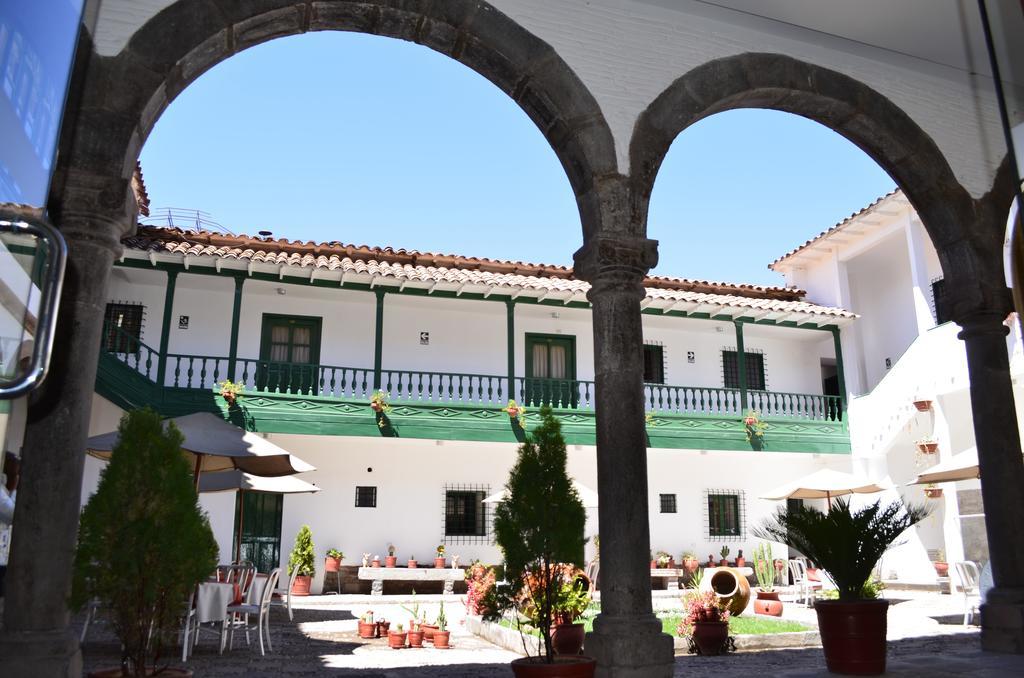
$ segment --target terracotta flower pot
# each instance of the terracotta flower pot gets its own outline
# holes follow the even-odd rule
[[[450,646],[450,632],[446,630],[446,631],[435,630],[432,636],[432,641],[436,649],[448,649]]]
[[[917,448],[921,453],[926,454],[933,454],[937,452],[938,444],[937,442],[925,442],[923,443],[917,443]]]
[[[688,573],[693,574],[698,568],[699,564],[696,558],[683,558],[683,567]]]
[[[949,567],[948,563],[944,562],[934,562],[933,565],[937,575],[940,577],[946,577],[948,574]]]
[[[392,649],[401,649],[405,648],[407,639],[407,632],[388,631],[388,646]]]
[[[424,638],[424,634],[422,630],[411,631],[411,629],[408,633],[408,640],[410,648],[422,648]]]
[[[375,558],[371,563],[371,567],[378,568],[381,566],[380,561],[379,559]]]
[[[917,410],[922,412],[929,411],[932,405],[932,400],[920,400],[913,403]]]
[[[943,488],[935,487],[925,487],[924,492],[926,498],[931,499],[938,499],[943,497]]]
[[[781,617],[783,610],[783,604],[779,599],[779,593],[774,591],[770,592],[758,591],[756,595],[756,599],[754,603],[754,612],[758,614],[776,617]]]
[[[552,664],[547,664],[543,657],[524,657],[511,661],[512,674],[518,678],[593,678],[596,667],[596,663],[594,659],[587,657],[576,657],[558,656]]]
[[[443,557],[436,557],[434,561],[434,567],[437,569],[442,569],[446,567],[446,559]]]
[[[387,636],[389,632],[390,626],[390,622],[385,620],[377,621],[378,630],[377,637]]]
[[[407,561],[407,568],[411,569],[415,569],[418,567],[418,563],[415,559],[411,559]]]
[[[370,639],[378,637],[378,625],[375,623],[370,623],[359,621],[358,624],[358,634],[360,638],[366,639]]]
[[[583,647],[585,636],[585,628],[583,623],[570,623],[568,624],[559,624],[551,626],[551,634],[552,646],[556,654],[561,655],[579,655]]]
[[[438,625],[424,624],[420,624],[419,627],[422,632],[424,636],[424,640],[428,642],[433,642],[434,636],[438,629]]]
[[[725,643],[728,638],[728,621],[697,621],[694,625],[692,638],[702,656],[716,656],[720,654]]]
[[[729,562],[728,560],[723,558],[719,561],[718,566],[721,567],[727,567],[729,566]]]
[[[306,575],[297,575],[291,589],[291,594],[295,596],[306,596],[310,595],[311,581],[313,577]]]
[[[655,560],[651,560],[650,563],[650,569],[657,569],[657,563]]]
[[[745,557],[737,557],[735,564],[737,568],[745,567]]]
[[[888,600],[872,600],[842,601],[835,600],[818,601],[815,605],[827,668],[830,672],[860,675],[878,675],[884,673],[886,662],[886,637]]]
[[[371,409],[375,412],[380,413],[383,409],[381,405],[377,402],[373,400],[370,404]]]
[[[339,558],[327,556],[325,560],[325,572],[339,572],[342,560]]]
[[[397,563],[397,556],[386,556],[385,561],[385,567],[392,568],[396,567]]]

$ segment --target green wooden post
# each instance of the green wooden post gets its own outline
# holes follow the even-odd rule
[[[740,405],[744,415],[747,411],[748,405],[747,380],[743,327],[742,321],[736,320],[734,322],[736,333],[738,376],[740,388]]]
[[[165,291],[164,311],[161,331],[160,346],[158,360],[157,383],[162,387],[165,382],[165,378],[167,363],[167,357],[169,346],[169,333],[173,310],[173,303],[175,294],[176,280],[178,272],[170,269],[167,273],[167,281]]]
[[[384,297],[387,292],[383,289],[376,289],[376,307],[375,340],[374,367],[373,387],[375,391],[381,389],[382,377],[382,351],[384,308]]]
[[[831,330],[833,337],[838,382],[838,386],[840,393],[840,416],[844,431],[847,427],[846,407],[847,399],[847,393],[845,384],[844,367],[842,352],[840,331],[837,326]]]
[[[510,298],[505,300],[507,313],[507,395],[509,400],[515,399],[514,385],[515,377],[515,337],[514,314],[515,301]]]
[[[235,382],[236,376],[239,328],[243,287],[245,280],[245,275],[235,275],[234,280],[235,286],[234,291],[229,352],[228,371],[229,379]]]

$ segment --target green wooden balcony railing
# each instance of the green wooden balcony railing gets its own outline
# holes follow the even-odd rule
[[[104,338],[104,351],[150,381],[172,388],[212,390],[219,381],[232,378],[242,383],[248,392],[368,400],[374,391],[374,368],[368,368],[276,362],[246,358],[237,358],[234,375],[229,374],[229,357],[169,354],[163,360],[157,351],[116,327],[107,327]],[[504,407],[509,398],[507,376],[444,372],[382,369],[380,375],[381,388],[393,403],[451,404]],[[668,415],[691,415],[695,414],[743,416],[740,390],[720,387],[643,384],[645,411]],[[748,409],[758,411],[761,416],[828,421],[842,421],[842,399],[838,396],[751,390],[747,392]],[[546,404],[555,408],[593,411],[595,386],[593,381],[571,379],[544,379],[515,377],[512,399],[529,408]]]

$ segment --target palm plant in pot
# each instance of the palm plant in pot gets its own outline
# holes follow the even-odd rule
[[[780,617],[783,611],[783,604],[779,597],[779,593],[774,590],[775,570],[770,544],[763,543],[755,549],[753,553],[755,574],[759,585],[754,606],[755,613],[769,616]]]
[[[315,565],[314,546],[310,529],[308,525],[303,525],[296,536],[294,546],[289,556],[288,573],[290,577],[297,569],[298,573],[292,587],[291,594],[299,596],[306,596],[310,594],[311,582],[315,572]]]
[[[93,675],[144,676],[160,666],[164,648],[172,647],[190,592],[217,568],[217,547],[207,518],[200,508],[188,462],[180,451],[184,439],[173,423],[164,423],[156,412],[146,409],[128,412],[120,421],[119,438],[108,466],[104,469],[96,492],[90,499],[81,516],[70,605],[76,609],[97,598],[110,610],[110,619],[122,649],[121,667]],[[186,670],[162,668],[162,675],[192,675]]]
[[[556,621],[561,585],[562,564],[568,563],[580,567],[584,543],[585,509],[566,471],[566,450],[559,423],[546,405],[540,410],[541,421],[519,448],[517,458],[506,485],[507,497],[496,509],[493,525],[496,543],[503,552],[505,564],[505,582],[494,587],[489,594],[487,619],[498,620],[505,612],[518,608],[527,597],[534,609],[533,616],[543,641],[543,656],[519,658],[511,663],[515,676],[565,676],[569,670],[574,676],[593,676],[595,665],[593,658],[556,656],[550,628]]]
[[[837,499],[827,514],[810,507],[783,508],[753,532],[761,538],[786,544],[803,553],[829,574],[838,591],[838,600],[818,601],[815,607],[827,666],[830,672],[877,676],[885,671],[886,651],[886,617],[889,600],[876,599],[877,589],[869,585],[871,573],[878,561],[904,531],[922,520],[929,512],[924,506],[907,506],[902,500],[883,505],[881,500],[854,511],[846,499]]]

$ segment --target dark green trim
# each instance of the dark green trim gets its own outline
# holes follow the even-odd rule
[[[508,400],[516,400],[514,387],[515,381],[515,301],[511,299],[506,299],[507,335],[507,388]]]
[[[400,289],[391,287],[384,289],[363,284],[333,281],[302,278],[261,273],[248,274],[250,279],[280,284],[301,285],[355,291],[383,291],[390,294],[483,301],[502,303],[511,300],[505,297],[475,293],[459,293],[452,291],[429,291],[425,289],[413,288]],[[822,331],[830,331],[837,326],[831,324],[827,325],[798,324],[792,321],[757,320],[747,317],[713,316],[707,313],[689,313],[682,311],[665,312],[661,309],[646,308],[642,310],[642,314],[703,320],[742,322],[748,324]],[[221,276],[238,274],[236,270],[217,272],[214,268],[191,265],[187,270],[183,265],[160,262],[153,264],[148,261],[125,259],[114,266],[147,270],[175,270],[188,274]],[[516,304],[548,306],[560,308],[591,309],[590,303],[574,301],[566,305],[563,300],[540,300],[536,298],[520,296],[514,300]]]
[[[846,389],[843,356],[841,342],[841,334],[839,328],[833,328],[832,332],[834,344],[834,349],[840,396],[841,410],[841,419],[843,423],[844,430],[848,429],[847,418],[847,402],[849,397]]]
[[[165,383],[166,368],[167,357],[169,346],[169,336],[170,328],[173,312],[173,307],[176,285],[177,271],[168,270],[167,273],[167,280],[165,292],[164,309],[161,331],[160,346],[158,357],[157,382],[159,385]]]
[[[737,366],[739,382],[741,410],[745,413],[748,408],[748,389],[746,365],[746,355],[744,343],[743,322],[734,322],[736,335],[737,351]]]
[[[232,314],[230,339],[228,369],[229,379],[233,381],[236,379],[236,372],[240,318],[242,300],[243,296],[243,286],[245,281],[245,277],[237,274],[234,278],[234,290]]]
[[[384,308],[384,298],[387,291],[379,288],[374,290],[376,294],[376,307],[374,345],[374,367],[373,386],[374,390],[380,390],[382,381],[382,364]]]

